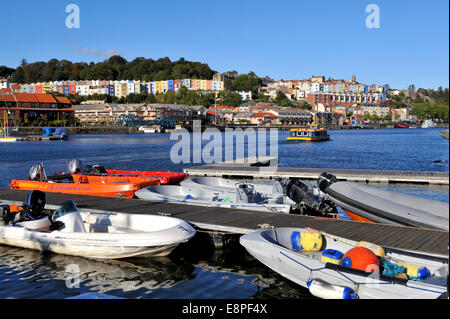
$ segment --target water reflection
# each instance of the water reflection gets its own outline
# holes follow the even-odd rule
[[[0,246],[0,298],[65,298],[89,292],[98,292],[120,297],[135,299],[140,298],[188,299],[205,298],[217,299],[226,298],[310,298],[309,294],[302,288],[286,280],[249,256],[241,246],[226,246],[220,249],[214,249],[214,243],[203,235],[192,242],[178,247],[169,257],[157,258],[135,258],[123,260],[94,260],[78,257],[60,255],[4,246]],[[80,272],[73,272],[73,268]]]

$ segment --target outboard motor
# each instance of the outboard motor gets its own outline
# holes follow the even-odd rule
[[[81,172],[82,170],[82,164],[81,160],[77,159],[74,159],[70,161],[68,165],[69,173],[72,174],[76,174]]]
[[[43,166],[41,163],[33,165],[30,169],[28,179],[36,181],[45,180],[47,180],[47,178],[44,167]]]
[[[22,210],[14,213],[9,214],[7,220],[3,219],[7,225],[9,222],[18,223],[30,222],[31,224],[27,228],[34,229],[50,226],[51,222],[48,218],[38,221],[46,216],[43,212],[46,202],[45,194],[41,191],[35,190],[28,194],[26,199],[22,206]],[[37,225],[33,224],[37,221]]]
[[[28,211],[28,215],[29,214],[31,218],[36,219],[42,216],[42,210],[43,212],[46,202],[46,197],[44,192],[38,190],[34,190],[27,195],[27,198],[23,205],[23,208]]]
[[[327,216],[336,214],[337,212],[336,206],[329,200],[319,195],[314,193],[314,190],[311,190],[306,184],[299,180],[295,179],[290,181],[287,187],[286,192],[289,198],[296,202],[296,208],[301,214],[310,215],[316,215]]]
[[[332,184],[339,181],[338,180],[334,175],[324,172],[322,173],[321,173],[318,179],[317,184],[319,188],[322,192],[325,192],[328,187]]]
[[[305,214],[312,210],[314,211],[318,209],[319,205],[315,200],[314,195],[310,190],[308,186],[300,180],[296,179],[289,182],[289,183],[286,189],[286,193],[290,199],[297,203],[297,208],[299,209],[301,214]]]

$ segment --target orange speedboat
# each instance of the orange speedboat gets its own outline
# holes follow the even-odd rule
[[[14,189],[29,190],[39,190],[45,192],[63,193],[84,195],[127,198],[133,198],[135,192],[142,188],[137,184],[128,182],[118,183],[90,182],[60,182],[46,181],[24,180],[19,180],[15,179],[10,183],[10,188]]]
[[[97,196],[111,197],[128,198],[133,198],[135,192],[142,188],[139,183],[128,180],[119,181],[95,179],[90,180],[83,175],[82,178],[74,179],[71,174],[60,173],[47,177],[43,164],[41,163],[32,166],[27,180],[13,179],[9,188],[25,190],[39,190],[45,192],[49,192],[75,194]],[[155,178],[146,182],[152,185],[159,185],[159,180]]]

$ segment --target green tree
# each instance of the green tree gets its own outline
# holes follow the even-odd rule
[[[274,98],[274,102],[283,107],[292,107],[293,105],[286,95],[283,92],[279,91],[278,90],[276,97]]]
[[[238,93],[229,91],[230,90],[227,90],[220,92],[219,96],[221,104],[223,105],[236,107],[240,105],[241,101],[241,97]]]
[[[26,78],[24,70],[22,67],[19,67],[12,73],[11,78],[11,82],[16,83],[27,83]]]
[[[241,74],[233,81],[232,86],[234,90],[239,91],[250,91],[254,94],[258,93],[259,88],[262,84],[262,80],[253,75],[254,76],[251,75]]]
[[[12,75],[14,72],[16,70],[5,66],[0,66],[0,78],[4,77],[8,77]]]

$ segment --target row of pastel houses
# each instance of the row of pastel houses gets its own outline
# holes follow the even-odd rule
[[[369,85],[356,82],[356,78],[354,75],[352,80],[325,80],[325,76],[317,77],[312,76],[309,80],[287,81],[282,80],[267,83],[259,90],[263,93],[273,98],[280,90],[291,100],[297,101],[306,100],[314,105],[318,103],[324,103],[320,100],[326,101],[325,104],[338,103],[380,103],[387,99],[388,87],[374,84]]]
[[[58,81],[42,83],[26,84],[15,84],[4,81],[0,83],[0,89],[7,90],[17,93],[28,93],[41,94],[53,92],[65,95],[74,95],[87,96],[96,94],[100,94],[114,96],[121,98],[133,93],[137,94],[146,93],[151,93],[156,94],[165,93],[169,91],[178,91],[181,87],[185,87],[189,90],[216,91],[220,91],[224,90],[224,81],[197,79],[181,79],[179,80],[171,80],[147,82],[136,80],[108,81],[97,80],[87,81]]]

